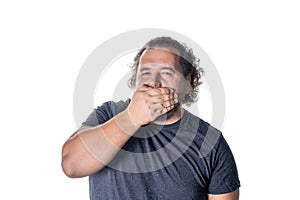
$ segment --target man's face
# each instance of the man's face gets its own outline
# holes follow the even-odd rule
[[[175,54],[168,50],[164,49],[150,48],[152,49],[146,49],[141,56],[138,68],[136,80],[136,86],[139,87],[144,84],[148,85],[152,87],[168,87],[173,89],[179,96],[183,97],[184,94],[190,92],[191,88],[188,80],[183,77],[181,68],[178,64],[178,58]]]

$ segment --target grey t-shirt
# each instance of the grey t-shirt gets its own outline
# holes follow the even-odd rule
[[[208,193],[213,194],[219,194],[231,192],[239,188],[240,186],[237,169],[232,153],[227,143],[219,130],[215,129],[206,122],[185,110],[183,117],[178,122],[168,125],[159,125],[152,123],[140,128],[130,140],[123,146],[121,150],[108,165],[98,172],[89,176],[90,190],[90,198],[93,200],[125,200],[129,199],[140,200],[152,200],[161,199],[166,200],[170,199],[175,200],[191,200],[193,199],[206,200]],[[82,123],[82,126],[95,126],[104,123],[115,115],[124,110],[129,104],[130,100],[117,102],[107,102],[95,109],[90,115],[86,121]]]

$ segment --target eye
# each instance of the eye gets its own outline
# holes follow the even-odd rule
[[[163,74],[169,75],[173,75],[172,74],[171,72],[163,72]]]
[[[146,76],[152,74],[149,72],[143,72],[139,75],[144,76]]]
[[[164,76],[172,76],[175,74],[171,71],[165,70],[166,71],[162,71],[161,74]]]

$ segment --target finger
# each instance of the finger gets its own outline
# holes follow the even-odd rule
[[[152,102],[152,108],[158,109],[161,105],[164,108],[177,104],[179,101],[177,97],[177,96],[172,95],[174,96],[170,97],[164,97],[167,99],[163,99],[163,97],[162,96],[152,97],[150,102],[149,100],[150,105]]]
[[[139,88],[136,89],[139,91],[147,91],[152,89],[154,88],[146,84],[141,85]]]
[[[178,104],[178,100],[177,96],[171,95],[166,95],[164,96],[160,95],[162,96],[157,96],[149,98],[151,100],[147,101],[151,104],[152,104],[152,108],[155,108],[156,109],[160,107],[161,106],[165,108],[166,107],[168,107],[176,104],[177,102]]]
[[[159,95],[149,96],[149,102],[154,103],[162,103],[166,101],[176,100],[174,99],[177,97],[173,94],[165,94],[163,95]]]
[[[154,88],[147,90],[147,93],[151,96],[159,95],[170,94],[174,93],[174,90],[170,88],[164,87],[160,87],[162,88]]]
[[[171,105],[173,106],[170,106],[163,109],[166,109],[166,113],[167,112],[171,110],[175,107],[175,105]]]
[[[165,109],[166,108],[175,104],[175,101],[173,100],[169,101],[167,101],[162,103],[162,105]]]
[[[172,100],[173,101],[169,101],[161,103],[154,104],[150,106],[150,108],[153,112],[158,113],[156,112],[160,113],[164,113],[168,111],[171,107],[176,105],[176,102]],[[164,110],[165,109],[167,110]]]

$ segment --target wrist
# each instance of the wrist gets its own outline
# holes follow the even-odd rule
[[[127,109],[116,115],[115,120],[116,123],[119,129],[123,132],[127,134],[132,135],[139,129],[141,125],[140,125],[133,119],[129,113],[128,109]]]

